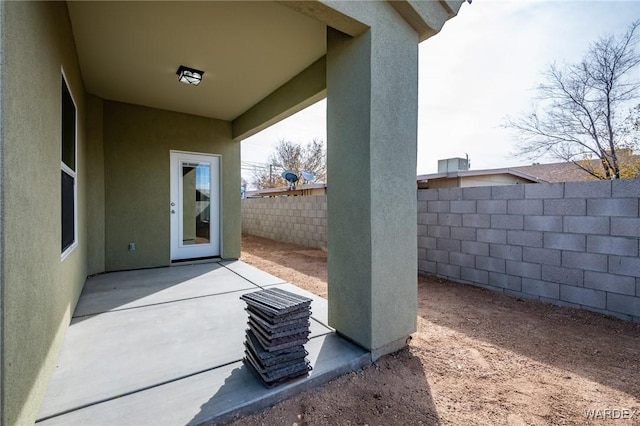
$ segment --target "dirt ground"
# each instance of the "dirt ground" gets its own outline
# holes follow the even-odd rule
[[[507,296],[483,289],[454,283],[432,277],[420,277],[418,281],[418,328],[408,348],[382,358],[366,369],[343,376],[322,387],[288,399],[261,413],[238,420],[234,425],[560,425],[640,425],[640,326],[590,312],[554,306]],[[242,260],[323,297],[327,297],[325,252],[250,236],[243,236]]]

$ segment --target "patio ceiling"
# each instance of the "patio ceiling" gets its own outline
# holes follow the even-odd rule
[[[83,2],[71,1],[67,3],[84,83],[88,92],[106,99],[226,120],[234,119],[288,81],[326,53],[326,36],[325,25],[275,2]],[[205,71],[202,83],[197,87],[178,83],[176,73],[179,64]]]

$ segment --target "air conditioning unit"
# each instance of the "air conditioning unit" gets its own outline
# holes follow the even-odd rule
[[[451,158],[447,159],[438,160],[438,173],[445,173],[459,171],[464,171],[469,170],[469,163],[468,159],[464,158]]]

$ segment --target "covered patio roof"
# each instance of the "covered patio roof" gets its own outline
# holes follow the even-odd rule
[[[229,121],[233,120],[326,54],[325,25],[275,2],[67,2],[86,91],[102,98]],[[177,83],[176,71],[179,64],[205,71],[202,82],[197,88]]]
[[[327,301],[240,261],[229,261],[104,274],[89,279],[78,304],[37,422],[41,425],[104,424],[195,424],[228,420],[240,415],[267,407],[282,399],[370,363],[370,353],[340,338],[327,324]],[[312,298],[311,341],[305,345],[313,368],[309,376],[269,390],[242,364],[244,335],[247,319],[241,294],[276,286]]]
[[[234,124],[234,137],[245,137],[267,126],[259,120],[277,116],[277,121],[324,97],[325,82],[324,63],[317,62],[326,55],[326,25],[277,2],[146,2],[67,2],[68,9],[77,49],[82,76],[87,92],[105,99],[229,121]],[[176,72],[180,65],[204,71],[202,82],[196,87],[178,83]],[[281,102],[272,102],[280,96],[278,90],[286,93]],[[293,88],[286,88],[296,76],[300,76]],[[259,104],[271,95],[269,107]],[[291,97],[291,89],[300,93]]]

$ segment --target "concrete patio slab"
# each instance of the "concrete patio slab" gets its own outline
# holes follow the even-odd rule
[[[269,285],[285,283],[285,280],[274,276],[241,261],[223,261],[219,263],[232,271],[236,273],[255,285],[262,287]]]
[[[242,294],[261,289],[222,264],[208,264],[106,274],[89,278],[76,312],[101,312],[73,317],[63,348],[38,418],[41,424],[192,424],[257,408],[260,403],[283,397],[321,380],[328,380],[353,368],[359,368],[370,361],[369,353],[339,337],[326,324],[326,300],[285,283],[277,286],[312,298],[311,341],[306,345],[314,370],[310,377],[269,391],[241,364],[247,317],[244,302],[239,299]],[[239,271],[248,271],[251,277],[272,281],[272,276],[265,277],[240,262],[232,265]]]
[[[74,317],[83,316],[120,309],[125,309],[209,295],[241,290],[256,289],[255,285],[227,268],[217,263],[175,266],[167,268],[117,272],[98,275],[90,278],[85,286],[82,296],[74,313]]]
[[[300,379],[269,390],[240,362],[230,364],[160,386],[87,407],[62,416],[39,422],[40,425],[93,425],[98,424],[121,425],[196,425],[204,423],[222,423],[245,414],[266,408],[285,398],[333,379],[347,372],[360,369],[371,361],[367,352],[332,333],[312,339],[306,346],[310,353],[309,358],[314,368],[308,378]]]

